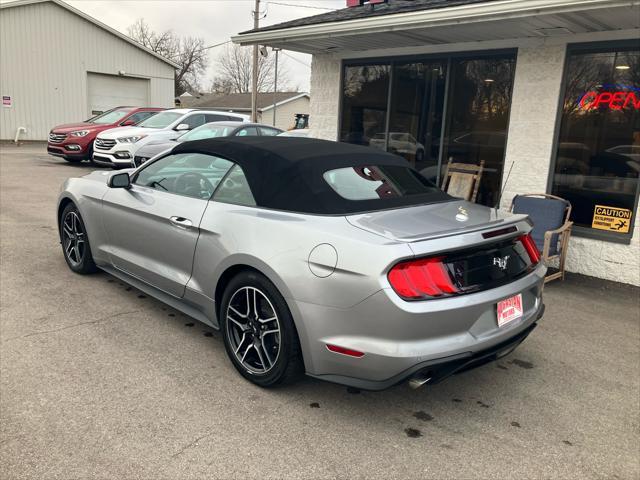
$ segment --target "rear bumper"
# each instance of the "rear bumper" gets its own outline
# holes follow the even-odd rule
[[[420,302],[404,302],[391,291],[383,290],[351,308],[339,309],[297,302],[294,307],[304,320],[298,328],[302,343],[306,370],[309,375],[317,378],[370,390],[384,389],[420,373],[429,374],[428,368],[437,365],[444,366],[430,373],[431,382],[439,381],[456,372],[493,360],[524,340],[543,313],[542,293],[545,267],[540,265],[534,272],[514,282],[491,290],[444,299]],[[496,303],[519,293],[523,296],[524,316],[498,328],[496,317]],[[360,358],[337,354],[326,349],[328,343],[364,353]]]

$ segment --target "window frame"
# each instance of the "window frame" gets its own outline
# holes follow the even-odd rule
[[[566,48],[563,69],[553,136],[552,147],[546,187],[546,193],[550,195],[553,190],[553,184],[558,154],[558,146],[560,142],[560,134],[562,123],[567,83],[568,68],[571,54],[577,52],[587,53],[610,52],[619,49],[640,49],[640,41],[631,39],[630,40],[577,43],[569,43]],[[639,201],[640,191],[640,175],[637,179],[636,191],[629,232],[624,234],[574,225],[572,229],[572,236],[592,239],[621,244],[630,244],[633,236]]]
[[[233,164],[225,174],[220,181],[216,187],[212,195],[208,201],[220,204],[240,206],[250,208],[259,208],[255,199],[255,196],[252,191],[245,173],[241,165],[235,162],[228,160]],[[216,200],[215,197],[219,190],[223,185],[225,180],[230,176],[232,172],[236,167],[240,170],[247,181],[247,186],[255,204],[249,205],[241,203]]]
[[[508,118],[502,169],[499,184],[503,184],[505,173],[505,166],[511,110],[513,103],[513,89],[518,66],[518,48],[499,48],[486,50],[474,50],[447,52],[438,52],[422,54],[414,54],[394,56],[376,56],[361,58],[342,59],[340,67],[340,89],[336,137],[340,142],[344,117],[344,85],[347,67],[352,67],[374,65],[388,65],[390,69],[389,74],[389,84],[387,90],[387,106],[385,122],[385,146],[384,151],[388,151],[389,145],[389,126],[391,118],[391,111],[396,65],[414,62],[428,62],[439,61],[446,65],[446,82],[444,94],[443,117],[440,139],[438,165],[438,172],[442,172],[443,167],[446,163],[444,156],[444,144],[447,127],[447,119],[450,114],[451,102],[452,65],[455,60],[467,59],[496,58],[511,56],[515,62],[515,66]],[[436,179],[436,185],[441,186],[440,173]]]
[[[152,161],[145,162],[130,174],[130,183],[131,185],[139,188],[148,189],[164,194],[175,195],[179,197],[208,202],[212,200],[219,187],[226,178],[237,163],[230,159],[220,155],[214,155],[206,153],[196,152],[185,152],[175,153],[170,151],[165,154],[156,158]],[[143,170],[161,160],[173,155],[182,155],[185,154],[195,154],[204,155],[228,161],[231,165],[221,178],[217,185],[215,185],[211,196],[207,199],[200,198],[182,194],[171,191],[166,191],[143,185],[137,184],[136,181]]]

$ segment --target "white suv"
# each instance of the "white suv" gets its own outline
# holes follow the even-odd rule
[[[136,126],[130,127],[119,127],[101,132],[97,137],[94,143],[93,161],[97,164],[111,166],[115,168],[132,166],[135,153],[138,149],[152,140],[171,140],[176,138],[186,131],[210,122],[226,121],[249,122],[249,116],[221,111],[194,109],[170,109],[154,115]]]

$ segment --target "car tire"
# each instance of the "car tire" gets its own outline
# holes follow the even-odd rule
[[[299,340],[292,316],[283,297],[274,285],[263,275],[254,271],[244,271],[233,277],[226,287],[221,300],[219,322],[224,341],[226,351],[234,366],[242,376],[258,386],[268,388],[292,383],[300,377],[304,370]]]
[[[62,248],[65,260],[70,269],[76,273],[81,274],[87,274],[96,272],[97,268],[93,259],[88,236],[85,225],[80,214],[75,204],[69,203],[64,209],[60,218],[59,228]]]

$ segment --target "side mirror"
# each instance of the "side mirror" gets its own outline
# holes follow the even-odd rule
[[[131,119],[127,119],[120,125],[125,126],[131,126],[135,125],[135,122]]]
[[[122,188],[127,189],[131,186],[129,174],[125,172],[126,173],[120,173],[112,175],[109,180],[108,185],[111,188]]]
[[[188,124],[184,123],[177,125],[175,128],[176,131],[185,131],[190,130],[190,128]]]

